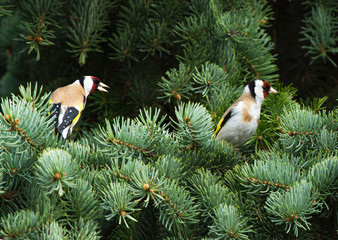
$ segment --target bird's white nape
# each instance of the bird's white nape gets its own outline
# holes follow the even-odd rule
[[[92,89],[93,85],[94,84],[91,76],[84,76],[83,83],[83,87],[87,98],[90,93]],[[81,81],[77,80],[76,79],[76,83],[77,81],[79,82]]]
[[[253,97],[254,97],[257,103],[261,105],[264,100],[263,89],[263,84],[264,84],[263,80],[259,79],[257,79],[247,85],[246,86],[244,90],[244,93],[248,93],[249,94]],[[250,88],[251,86],[251,90]]]
[[[256,95],[255,98],[258,104],[262,104],[264,100],[263,88],[263,84],[264,84],[263,80],[258,79],[256,80],[255,81],[255,89],[254,87],[255,95]]]

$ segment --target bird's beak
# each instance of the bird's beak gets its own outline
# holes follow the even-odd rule
[[[277,91],[271,87],[269,91],[269,94],[274,93],[272,94],[277,94],[279,92]]]
[[[108,90],[107,90],[103,87],[109,88],[109,86],[101,82],[100,82],[97,88],[100,92],[101,91],[108,92]]]

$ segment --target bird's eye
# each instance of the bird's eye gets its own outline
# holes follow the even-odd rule
[[[263,90],[265,91],[269,91],[269,87],[267,86],[263,86]]]
[[[92,79],[95,84],[99,84],[100,81],[96,78],[94,78]]]

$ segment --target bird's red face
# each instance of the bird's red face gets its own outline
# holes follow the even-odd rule
[[[93,76],[91,76],[92,82],[93,82],[92,87],[90,93],[92,93],[96,91],[97,90],[101,91],[108,92],[105,88],[104,90],[104,87],[110,87],[100,81],[99,79]]]
[[[263,81],[263,87],[262,85],[263,91],[264,100],[267,96],[267,95],[273,93],[273,94],[277,94],[278,92],[270,86],[270,85],[267,81]]]
[[[91,76],[92,82],[93,80],[92,88],[90,92],[90,94],[96,91],[99,85],[100,81],[98,78]]]
[[[264,81],[263,84],[263,92],[264,100],[266,98],[269,93],[271,87],[269,83],[266,81]]]

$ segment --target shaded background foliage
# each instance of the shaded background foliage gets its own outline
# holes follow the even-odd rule
[[[52,91],[57,87],[71,82],[81,75],[95,75],[112,87],[112,94],[108,97],[114,99],[113,104],[104,107],[110,107],[109,112],[114,112],[119,115],[118,111],[123,111],[127,115],[134,115],[140,104],[147,105],[152,105],[157,101],[155,92],[148,83],[155,83],[167,70],[178,65],[176,54],[182,54],[183,49],[175,40],[174,34],[166,32],[162,33],[171,43],[164,42],[162,46],[155,51],[145,45],[140,49],[129,49],[125,54],[127,59],[123,59],[114,52],[119,46],[111,46],[110,39],[114,33],[119,31],[119,25],[123,25],[123,19],[127,20],[122,7],[115,1],[110,7],[110,13],[107,17],[112,24],[104,26],[105,30],[100,33],[103,40],[97,43],[102,52],[88,51],[88,56],[84,64],[79,64],[69,51],[69,44],[77,41],[68,29],[56,27],[51,22],[51,27],[56,37],[49,39],[53,45],[39,47],[40,61],[35,61],[36,56],[33,50],[29,55],[23,50],[27,48],[24,37],[32,36],[19,24],[26,16],[15,11],[10,6],[8,11],[13,11],[13,16],[1,16],[0,47],[0,87],[0,96],[8,96],[12,93],[17,93],[18,85],[36,81],[45,86],[45,90]],[[326,104],[331,110],[334,106],[337,95],[337,69],[331,62],[320,59],[311,64],[311,57],[306,55],[306,50],[300,47],[305,44],[301,40],[301,27],[305,25],[302,21],[311,9],[302,1],[278,1],[270,1],[274,13],[272,22],[265,27],[271,34],[275,47],[274,51],[278,54],[277,61],[280,82],[287,85],[292,83],[297,89],[298,98],[330,97]],[[163,13],[169,24],[173,24],[174,19],[186,15],[185,10],[187,2],[173,1],[172,5],[177,4],[176,11],[169,13]],[[65,16],[73,16],[72,8],[63,8],[65,12],[55,13],[54,20],[61,18],[71,26],[73,17],[69,18]],[[91,114],[92,120],[101,115]],[[327,53],[335,61],[335,55]],[[10,1],[15,4],[20,4],[20,1]],[[95,96],[96,100],[101,100],[101,96]],[[109,111],[100,109],[107,115]],[[141,87],[144,91],[135,91]],[[65,3],[71,5],[71,0]],[[137,53],[137,57],[133,56]]]
[[[278,0],[271,3],[274,10],[274,20],[270,29],[276,48],[276,51],[278,55],[277,62],[280,77],[279,80],[286,85],[291,84],[297,88],[297,97],[303,99],[328,96],[328,100],[326,104],[328,108],[333,109],[336,105],[336,100],[338,96],[338,80],[337,76],[338,72],[337,67],[328,61],[317,61],[311,64],[311,56],[306,56],[306,50],[302,48],[304,41],[300,41],[303,37],[301,33],[301,27],[306,27],[302,21],[310,12],[310,8],[301,1],[286,1]],[[337,56],[333,54],[329,54],[333,61],[337,64]],[[333,36],[337,37],[337,31]]]

